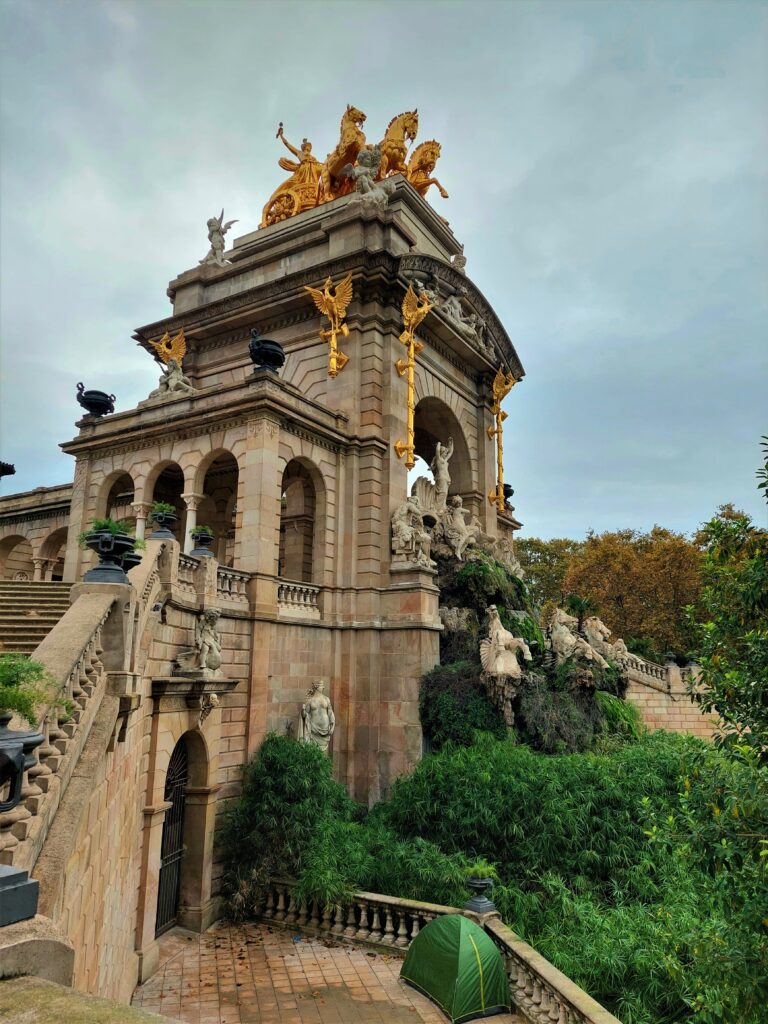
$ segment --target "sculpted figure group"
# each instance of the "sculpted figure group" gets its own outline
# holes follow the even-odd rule
[[[443,198],[449,195],[433,174],[442,147],[434,140],[425,141],[408,152],[418,133],[419,119],[417,110],[403,112],[391,120],[381,141],[375,145],[367,144],[363,127],[367,115],[349,104],[341,119],[338,143],[322,162],[312,155],[312,144],[305,138],[299,149],[287,141],[281,121],[276,136],[296,159],[281,157],[277,163],[291,174],[272,194],[264,207],[261,226],[265,227],[354,191],[369,197],[365,202],[371,205],[386,205],[391,188],[381,184],[388,178],[398,174],[403,175],[423,197],[434,184]]]

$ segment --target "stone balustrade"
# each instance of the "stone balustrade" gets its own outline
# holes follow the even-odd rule
[[[184,592],[194,595],[197,593],[195,578],[195,574],[199,566],[199,560],[192,556],[180,553],[178,557],[178,572],[177,581],[179,589]]]
[[[217,596],[224,601],[231,601],[248,605],[248,583],[251,577],[250,573],[228,567],[218,566],[217,573]]]
[[[25,771],[20,803],[10,811],[0,814],[0,862],[28,870],[33,868],[63,794],[74,771],[106,689],[107,674],[102,663],[102,630],[118,598],[111,587],[109,593],[83,593],[68,610],[34,652],[33,659],[42,663],[57,686],[54,698],[42,716],[39,729],[44,735],[43,743],[29,756],[32,763]]]
[[[627,660],[627,666],[640,674],[664,681],[666,684],[668,677],[668,672],[666,667],[653,662],[630,655]]]
[[[278,615],[282,616],[314,620],[319,620],[321,616],[319,601],[320,587],[311,584],[281,579],[278,583]]]
[[[405,951],[423,927],[439,916],[465,912],[457,908],[365,892],[355,892],[347,903],[325,904],[316,898],[302,899],[297,895],[295,883],[289,880],[273,880],[269,885],[262,904],[261,919],[274,924],[342,942],[388,950],[392,952]],[[467,913],[482,926],[501,951],[510,984],[510,995],[516,1012],[532,1024],[622,1024],[618,1020],[501,922],[497,914],[479,916]]]

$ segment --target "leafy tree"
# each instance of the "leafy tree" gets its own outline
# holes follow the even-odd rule
[[[698,601],[701,585],[701,554],[696,545],[682,534],[656,526],[648,534],[628,529],[589,535],[583,547],[571,558],[564,580],[565,591],[587,598],[615,635],[623,637],[631,649],[634,641],[645,641],[644,653],[660,660],[669,652],[683,656],[693,648],[694,636],[684,608]]]
[[[515,552],[526,574],[526,581],[533,603],[539,607],[547,601],[552,601],[559,606],[563,604],[566,596],[564,581],[571,559],[584,548],[584,542],[563,538],[552,539],[547,541],[537,538],[523,538],[515,541]]]

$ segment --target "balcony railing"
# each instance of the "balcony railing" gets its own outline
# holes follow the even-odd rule
[[[278,615],[309,620],[319,620],[321,616],[318,599],[321,588],[312,584],[286,580],[278,580]]]

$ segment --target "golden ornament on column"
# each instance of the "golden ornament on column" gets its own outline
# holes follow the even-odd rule
[[[158,342],[150,341],[149,343],[156,352],[158,356],[164,363],[168,364],[171,359],[175,359],[180,367],[187,350],[187,345],[183,328],[181,328],[178,334],[171,338],[167,331]]]
[[[352,298],[353,291],[351,271],[338,285],[334,286],[331,277],[327,278],[322,290],[304,286],[312,297],[320,313],[330,320],[330,329],[320,329],[320,337],[329,344],[329,361],[328,376],[334,378],[342,370],[350,358],[338,348],[337,338],[339,334],[346,338],[350,333],[345,321],[347,308]]]
[[[404,329],[399,339],[408,349],[407,359],[399,359],[394,363],[400,377],[407,374],[407,442],[398,441],[394,446],[398,458],[406,457],[405,467],[412,469],[415,464],[414,420],[415,412],[415,388],[414,373],[417,356],[424,347],[415,337],[415,331],[432,307],[424,291],[418,297],[410,283],[402,305]]]
[[[489,504],[495,504],[499,512],[503,512],[505,508],[503,472],[503,422],[507,417],[507,413],[501,410],[501,403],[504,398],[518,381],[510,371],[506,375],[500,366],[492,384],[494,401],[491,407],[491,412],[495,418],[496,426],[488,426],[487,431],[489,439],[496,437],[497,445],[497,486],[488,493]]]

